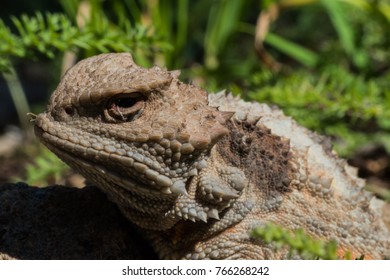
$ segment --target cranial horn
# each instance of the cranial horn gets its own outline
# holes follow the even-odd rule
[[[171,71],[168,72],[175,78],[178,78],[180,76],[181,72],[180,70],[173,70]]]
[[[236,112],[226,111],[220,111],[220,115],[221,115],[225,122],[232,118],[232,117],[235,113]]]

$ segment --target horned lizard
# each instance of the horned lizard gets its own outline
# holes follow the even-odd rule
[[[100,188],[120,209],[123,214],[143,232],[162,259],[282,259],[289,256],[286,250],[277,250],[272,246],[250,236],[250,230],[272,222],[292,230],[303,228],[309,235],[326,240],[334,239],[338,242],[341,257],[346,250],[356,256],[364,255],[369,258],[383,258],[390,248],[389,232],[381,218],[384,203],[363,190],[364,181],[356,176],[356,171],[334,153],[326,140],[304,128],[275,108],[262,104],[244,101],[225,93],[210,94],[198,87],[180,82],[178,71],[168,71],[157,66],[147,69],[137,66],[129,53],[99,55],[81,61],[67,72],[49,100],[47,111],[34,119],[36,135],[50,150]]]

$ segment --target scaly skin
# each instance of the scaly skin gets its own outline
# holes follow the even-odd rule
[[[262,104],[245,102],[224,93],[212,95],[192,85],[184,84],[178,80],[179,72],[170,72],[158,67],[147,69],[137,66],[129,54],[104,54],[81,61],[67,72],[50,99],[47,111],[37,116],[35,120],[36,134],[44,144],[64,161],[94,183],[116,203],[126,217],[143,231],[161,258],[174,259],[182,258],[197,259],[279,259],[288,257],[286,250],[278,250],[250,237],[249,233],[252,228],[272,222],[293,230],[301,227],[315,237],[339,242],[341,256],[347,250],[355,256],[365,255],[370,258],[383,258],[390,248],[389,233],[381,218],[383,203],[363,190],[363,182],[345,162],[337,158],[322,138],[299,126],[279,111]]]

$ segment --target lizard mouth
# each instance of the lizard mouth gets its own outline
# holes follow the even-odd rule
[[[186,182],[188,178],[180,178],[171,179],[155,170],[151,167],[137,160],[144,157],[134,152],[134,157],[126,157],[102,151],[97,151],[92,148],[87,148],[83,146],[62,138],[45,130],[36,124],[34,127],[35,133],[45,145],[49,149],[68,165],[74,168],[86,178],[97,185],[107,182],[108,184],[120,186],[128,190],[145,193],[161,193],[167,195],[174,193],[179,194],[187,194],[186,187]],[[198,172],[192,172],[191,175],[196,175]]]

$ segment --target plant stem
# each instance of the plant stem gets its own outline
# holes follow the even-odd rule
[[[19,78],[13,66],[14,65],[10,65],[9,70],[10,71],[2,73],[2,74],[6,82],[8,87],[15,107],[17,112],[20,124],[24,131],[28,132],[30,127],[26,115],[30,110],[25,93],[23,89]]]

